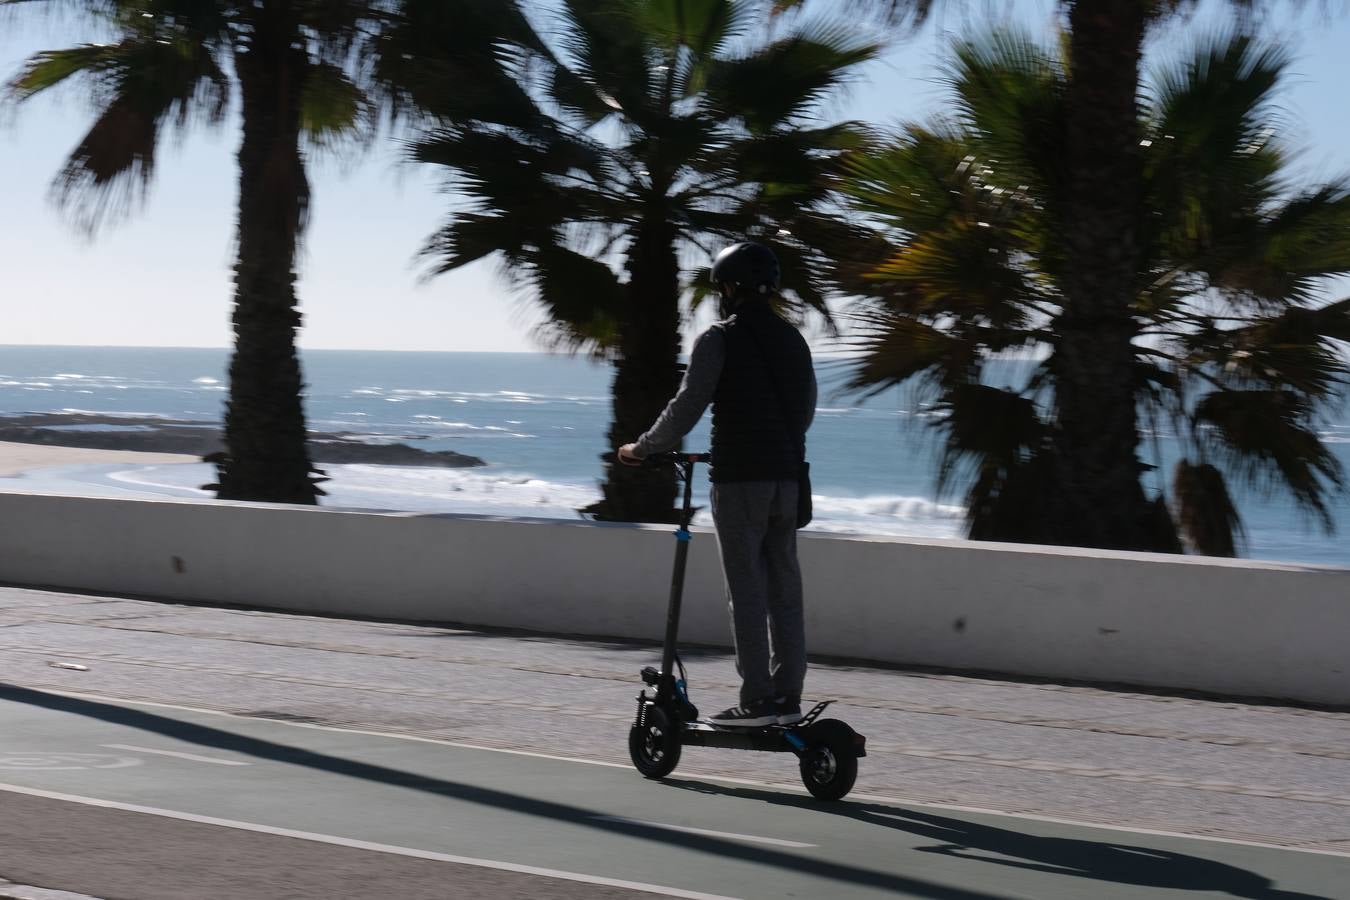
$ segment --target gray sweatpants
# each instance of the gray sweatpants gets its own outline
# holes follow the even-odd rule
[[[727,587],[735,642],[736,666],[742,680],[741,704],[778,696],[800,698],[806,669],[806,658],[801,577],[798,563],[795,528],[798,485],[796,481],[764,481],[714,484],[711,491],[712,510]]]

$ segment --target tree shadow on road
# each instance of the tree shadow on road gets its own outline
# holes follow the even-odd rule
[[[1327,897],[1277,889],[1268,878],[1248,870],[1212,860],[1154,847],[1141,847],[1109,840],[1099,841],[1043,836],[892,805],[848,801],[826,805],[805,797],[752,788],[728,786],[686,779],[667,779],[669,785],[683,789],[760,800],[767,803],[811,809],[940,841],[935,845],[915,848],[919,852],[1049,874],[1083,878],[1154,889],[1222,892],[1246,900],[1335,900]]]
[[[931,900],[1005,900],[997,896],[872,869],[803,856],[769,848],[751,846],[710,835],[674,832],[636,822],[603,818],[601,810],[541,799],[458,781],[432,777],[336,756],[195,723],[163,714],[92,699],[59,695],[0,683],[0,700],[77,715],[119,726],[155,733],[180,741],[277,762],[507,810],[572,825],[704,853],[789,872]],[[597,858],[604,855],[604,848],[596,846]]]

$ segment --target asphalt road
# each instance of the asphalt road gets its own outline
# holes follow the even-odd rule
[[[115,898],[454,897],[613,897],[644,893],[682,897],[907,897],[958,900],[1231,896],[1267,900],[1350,897],[1350,857],[1079,826],[865,799],[825,806],[795,792],[698,777],[649,783],[624,767],[411,738],[285,723],[9,687],[0,687],[0,873],[10,880]]]

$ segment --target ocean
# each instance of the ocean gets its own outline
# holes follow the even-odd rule
[[[582,358],[528,353],[420,353],[312,350],[303,354],[310,428],[349,433],[371,442],[399,441],[428,450],[453,450],[485,459],[483,468],[453,469],[331,464],[326,505],[350,508],[570,518],[596,498],[609,411],[610,368]],[[839,390],[850,366],[846,359],[817,360],[822,394],[809,441],[816,509],[815,530],[954,539],[963,533],[961,496],[935,496],[935,441],[930,412],[912,390],[894,389],[865,400]],[[82,412],[212,422],[220,419],[225,393],[227,351],[205,349],[52,347],[0,347],[0,415]],[[1350,503],[1343,494],[1333,500],[1337,534],[1328,535],[1284,498],[1239,489],[1236,496],[1247,527],[1245,557],[1350,566]],[[101,495],[208,497],[197,488],[213,478],[205,464],[145,466],[96,465],[51,469],[0,482],[5,490],[39,490]],[[1326,424],[1323,439],[1350,472],[1350,412]],[[1149,462],[1158,453],[1161,474],[1169,471],[1177,449],[1169,434],[1156,434],[1141,448]],[[685,443],[690,450],[707,446],[707,416]],[[1028,364],[1009,360],[996,375],[1013,382]],[[696,497],[706,507],[706,482],[699,483]],[[706,511],[695,523],[709,524]]]

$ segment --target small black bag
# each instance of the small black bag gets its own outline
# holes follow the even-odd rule
[[[798,481],[798,490],[796,528],[802,529],[812,521],[813,511],[809,463],[803,460]]]

